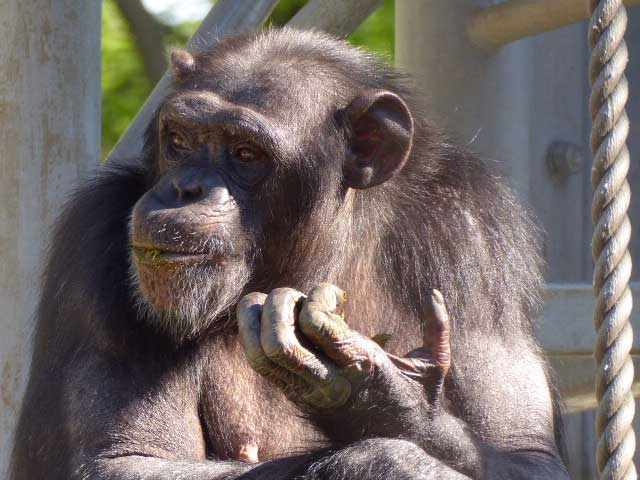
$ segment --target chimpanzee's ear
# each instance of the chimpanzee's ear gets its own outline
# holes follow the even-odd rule
[[[194,56],[189,51],[178,49],[171,52],[171,67],[177,79],[182,80],[194,73],[196,69],[196,61]]]
[[[351,125],[352,135],[344,168],[344,178],[347,186],[358,189],[365,189],[385,182],[400,170],[408,158],[412,145],[414,128],[412,115],[404,101],[397,95],[389,91],[379,90],[370,90],[355,98],[345,111]]]

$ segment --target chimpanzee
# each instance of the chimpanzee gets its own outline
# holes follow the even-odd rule
[[[172,56],[175,85],[149,125],[141,160],[108,164],[75,192],[55,229],[39,308],[31,375],[18,430],[12,468],[13,479],[349,479],[568,479],[557,444],[558,417],[546,367],[532,335],[532,320],[538,312],[542,285],[538,234],[528,216],[491,166],[449,141],[423,118],[407,79],[371,55],[323,34],[283,29],[225,39],[207,52],[176,51]]]

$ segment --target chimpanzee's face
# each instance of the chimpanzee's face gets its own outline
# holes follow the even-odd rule
[[[193,71],[190,80],[176,83],[176,91],[162,104],[153,127],[156,146],[150,166],[150,188],[135,206],[131,221],[132,277],[138,289],[138,303],[155,321],[175,335],[188,337],[196,334],[233,305],[254,273],[256,265],[268,262],[269,252],[273,252],[274,235],[269,235],[271,244],[265,249],[265,236],[276,230],[284,230],[298,219],[297,207],[304,202],[306,192],[316,189],[298,180],[297,169],[306,156],[296,137],[299,126],[292,117],[302,113],[299,103],[286,84],[294,77],[286,78],[274,68],[273,76],[265,72],[266,66],[259,69],[259,77],[272,77],[268,86],[249,79],[246,71],[231,79],[229,68],[223,81],[217,81],[210,73],[211,65],[206,72]],[[289,89],[288,104],[274,105],[274,99],[285,97]],[[327,173],[332,170],[332,165],[326,165]],[[340,172],[335,175],[337,186]]]
[[[274,168],[274,158],[268,147],[260,142],[252,129],[260,129],[255,112],[223,102],[212,92],[197,93],[185,92],[166,102],[160,113],[157,125],[159,144],[154,184],[135,206],[132,218],[132,256],[137,283],[145,303],[169,322],[183,324],[184,335],[192,334],[231,305],[247,282],[250,272],[252,238],[259,223],[251,215],[251,201]],[[236,120],[243,117],[243,125]]]
[[[171,57],[177,78],[175,92],[163,103],[150,129],[152,144],[147,162],[150,188],[134,207],[131,222],[131,270],[140,305],[153,321],[179,339],[195,336],[235,304],[251,280],[253,288],[270,288],[280,275],[291,280],[292,276],[290,258],[306,256],[304,249],[327,243],[328,236],[337,223],[349,221],[337,212],[349,187],[363,189],[383,182],[401,168],[410,150],[413,122],[404,102],[391,92],[367,89],[350,83],[342,72],[350,70],[325,59],[313,59],[313,52],[284,53],[281,62],[252,45],[198,57],[182,51]]]

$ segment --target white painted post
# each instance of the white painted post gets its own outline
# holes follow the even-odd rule
[[[0,5],[0,478],[4,478],[11,449],[11,438],[20,404],[28,366],[30,337],[40,278],[50,226],[60,211],[64,198],[79,175],[100,162],[100,27],[101,1],[90,0],[1,0]]]
[[[470,143],[473,149],[499,159],[509,159],[507,167],[518,192],[524,198],[528,197],[528,171],[532,164],[528,155],[531,80],[530,44],[524,43],[510,45],[499,51],[485,53],[471,43],[467,34],[467,25],[478,8],[492,4],[492,0],[465,0],[431,1],[422,0],[409,2],[402,1],[396,2],[396,62],[399,67],[413,74],[426,98],[426,108],[437,124],[456,135],[461,143]]]

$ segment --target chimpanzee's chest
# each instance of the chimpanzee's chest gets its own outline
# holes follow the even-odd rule
[[[223,459],[264,460],[317,448],[324,443],[324,438],[277,387],[266,381],[249,367],[236,336],[218,336],[204,346],[203,354],[206,358],[201,401],[201,419],[209,454]]]

